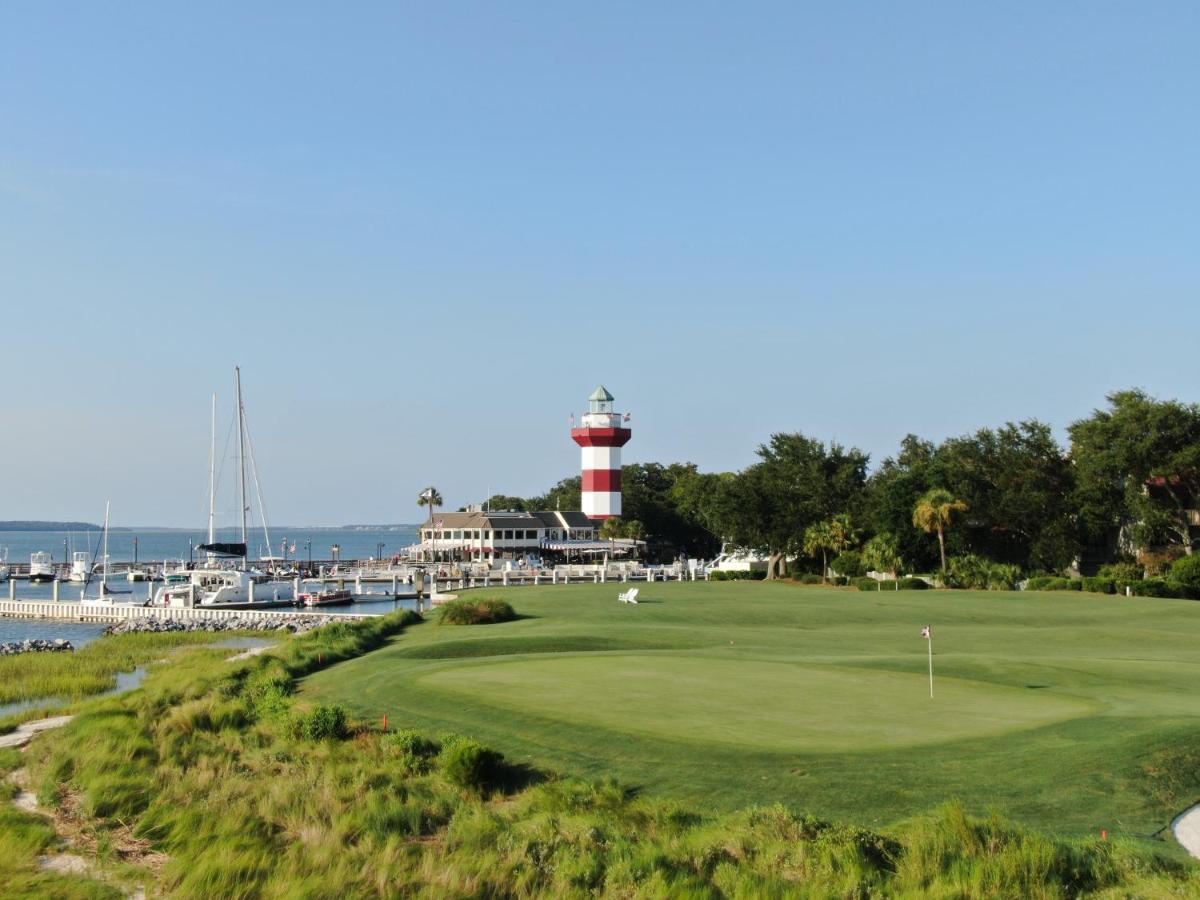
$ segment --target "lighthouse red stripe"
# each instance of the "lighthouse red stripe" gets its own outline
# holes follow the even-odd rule
[[[619,493],[621,489],[621,470],[585,470],[582,474],[582,490],[586,492],[614,492]]]
[[[571,432],[573,440],[581,446],[620,447],[629,441],[632,430],[624,428],[574,428]]]

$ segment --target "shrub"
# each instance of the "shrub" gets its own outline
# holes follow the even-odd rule
[[[415,775],[424,774],[432,768],[433,759],[438,753],[440,748],[436,742],[425,737],[415,730],[405,729],[389,734],[385,740],[386,747],[398,757],[400,766],[406,773]]]
[[[881,590],[880,582],[873,578],[864,576],[853,579],[852,584],[860,591],[877,591]]]
[[[929,588],[929,584],[921,578],[906,577],[899,580],[898,587],[899,590],[924,590]]]
[[[846,577],[838,575],[834,575],[827,578],[827,583],[838,586],[845,586],[849,584],[849,579]]]
[[[1116,593],[1116,585],[1113,580],[1099,576],[1082,578],[1082,590],[1093,593],[1112,594]]]
[[[757,571],[753,570],[728,570],[726,571],[715,571],[710,574],[710,580],[726,581],[753,580],[765,580],[766,572],[762,570]]]
[[[830,565],[833,571],[839,575],[851,578],[858,578],[866,575],[866,566],[863,560],[861,552],[852,550],[844,552],[834,559]]]
[[[1102,566],[1097,573],[1099,577],[1112,580],[1117,586],[1121,587],[1143,579],[1143,570],[1138,564],[1130,562],[1119,562]]]
[[[1183,596],[1181,586],[1173,585],[1162,579],[1145,579],[1129,585],[1133,596],[1163,598],[1179,598]]]
[[[1139,554],[1138,560],[1144,568],[1146,577],[1151,578],[1166,577],[1170,571],[1174,562],[1184,557],[1186,551],[1180,546],[1171,546],[1160,552],[1153,552],[1145,551]]]
[[[348,718],[345,708],[339,705],[329,705],[323,704],[308,712],[297,715],[292,721],[292,732],[294,736],[313,741],[324,740],[335,740],[344,738],[348,732],[347,724]]]
[[[818,575],[811,573],[805,573],[799,577],[800,583],[806,585],[814,585],[823,583],[822,578]]]
[[[459,738],[444,744],[438,759],[439,768],[445,778],[456,786],[477,790],[484,790],[495,785],[501,771],[503,760],[502,754],[476,741],[469,739]]]
[[[1028,579],[1025,590],[1057,591],[1066,590],[1082,590],[1083,584],[1082,579],[1073,579],[1056,576],[1042,576]]]
[[[502,600],[491,598],[481,598],[479,599],[458,599],[447,603],[440,607],[439,624],[462,625],[489,624],[514,620],[517,616],[510,604]]]
[[[1200,592],[1200,553],[1194,553],[1191,555],[1185,556],[1177,560],[1172,564],[1169,576],[1169,580],[1194,592]]]

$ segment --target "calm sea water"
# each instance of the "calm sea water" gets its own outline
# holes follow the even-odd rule
[[[261,527],[252,531],[248,540],[251,557],[281,556],[285,538],[289,558],[308,559],[309,549],[314,560],[331,560],[333,546],[340,546],[342,560],[365,559],[378,556],[381,543],[384,557],[391,557],[417,541],[417,525],[399,525],[383,529],[271,527],[271,546],[269,553]],[[189,550],[207,539],[203,529],[116,529],[109,527],[109,556],[113,562],[132,561],[135,557],[134,539],[137,539],[137,560],[189,560]],[[45,551],[52,554],[57,563],[69,561],[73,552],[86,551],[98,556],[102,534],[98,532],[37,532],[14,531],[0,533],[0,548],[7,548],[9,561],[27,563],[32,552]],[[217,529],[217,541],[228,542],[239,540],[240,530],[232,528]]]
[[[20,641],[27,639],[69,639],[77,649],[94,640],[102,634],[107,625],[95,623],[76,623],[51,620],[37,620],[0,618],[0,642]]]

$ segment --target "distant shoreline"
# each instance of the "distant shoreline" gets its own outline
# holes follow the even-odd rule
[[[104,526],[93,523],[21,520],[0,521],[0,532],[46,532],[101,531]],[[367,531],[400,531],[418,527],[416,523],[409,523],[371,525],[359,524],[337,525],[286,525],[272,526],[273,531],[339,531],[344,530]],[[152,526],[110,526],[110,532],[202,532],[204,527]]]

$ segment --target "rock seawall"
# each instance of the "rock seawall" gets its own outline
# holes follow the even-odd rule
[[[284,621],[267,620],[249,614],[219,619],[193,619],[181,620],[168,618],[148,617],[131,618],[110,626],[104,631],[106,635],[133,633],[203,632],[221,632],[250,630],[284,632],[296,634],[308,632],[329,623],[329,618],[319,615],[290,617]]]
[[[43,639],[27,639],[20,641],[0,642],[0,656],[13,655],[34,652],[52,652],[73,651],[74,648],[70,641],[62,639],[47,640]]]

